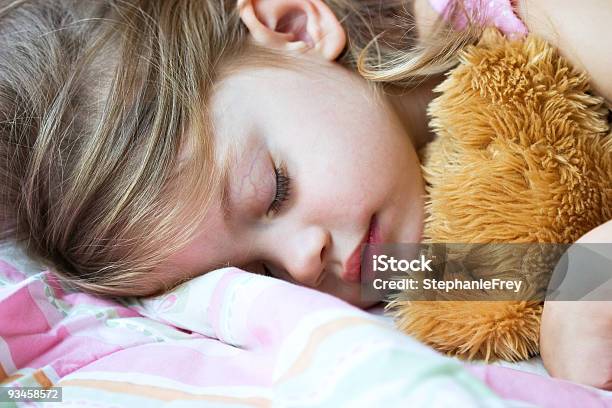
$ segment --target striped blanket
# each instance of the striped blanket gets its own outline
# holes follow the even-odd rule
[[[251,274],[235,268],[224,268],[194,279],[159,297],[143,299],[126,299],[120,303],[66,290],[49,271],[34,270],[7,257],[0,257],[0,382],[3,387],[62,387],[62,402],[56,406],[119,407],[193,406],[202,407],[286,407],[469,406],[612,406],[612,400],[596,390],[511,369],[489,366],[468,366],[439,354],[397,331],[374,316],[351,306],[334,297],[268,277]]]

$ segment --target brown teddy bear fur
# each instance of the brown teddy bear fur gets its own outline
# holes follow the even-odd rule
[[[429,105],[431,125],[438,136],[422,153],[427,190],[424,242],[467,243],[511,242],[516,243],[571,243],[590,230],[612,218],[612,139],[602,98],[591,95],[587,76],[571,67],[552,46],[532,35],[520,41],[509,41],[495,30],[488,29],[478,44],[463,52],[460,64],[436,90],[442,94]],[[543,307],[540,301],[411,301],[401,294],[387,306],[399,328],[442,352],[468,359],[502,359],[514,361],[528,358],[538,353],[540,319]],[[474,271],[474,277],[513,276],[518,270],[503,263],[513,257],[506,254],[494,268],[489,265]],[[547,279],[536,276],[523,276],[530,281],[532,289],[545,290]]]

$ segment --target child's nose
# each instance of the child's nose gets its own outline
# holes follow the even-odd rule
[[[320,284],[320,278],[325,267],[327,255],[331,242],[331,236],[329,231],[319,226],[309,226],[304,228],[296,234],[289,238],[287,248],[282,255],[285,269],[291,276],[293,280],[302,285],[314,288]]]

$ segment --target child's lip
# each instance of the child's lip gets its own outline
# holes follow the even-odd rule
[[[344,281],[350,283],[361,283],[361,250],[363,244],[376,244],[382,242],[382,239],[376,215],[375,213],[371,218],[368,230],[365,233],[362,239],[351,254],[346,263],[346,266],[341,276]]]

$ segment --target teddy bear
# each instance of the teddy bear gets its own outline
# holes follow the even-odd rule
[[[423,243],[521,243],[532,249],[541,243],[570,244],[590,230],[612,218],[612,139],[604,100],[591,92],[587,75],[571,67],[555,48],[542,39],[532,35],[520,40],[510,40],[494,29],[487,29],[478,43],[465,49],[458,64],[435,90],[440,93],[429,105],[430,125],[437,137],[420,152],[426,187],[426,214]],[[533,295],[514,300],[465,299],[459,296],[420,301],[402,291],[391,299],[386,309],[400,329],[443,353],[465,359],[503,360],[514,361],[526,359],[538,353],[540,319],[550,270],[561,254],[547,257],[548,262],[542,262],[542,253],[538,253],[528,273],[508,263],[512,259],[524,260],[530,256],[513,257],[508,254],[483,253],[473,259],[488,259],[487,264],[471,266],[472,277],[492,278],[513,276],[529,281]]]

